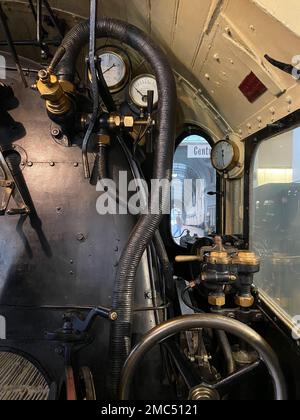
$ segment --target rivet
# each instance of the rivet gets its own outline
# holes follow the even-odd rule
[[[82,233],[78,233],[80,234],[77,234],[76,239],[80,242],[86,241],[85,240],[86,238],[85,237]]]
[[[62,136],[62,133],[60,129],[58,128],[53,128],[51,132],[52,136],[58,139]]]
[[[74,167],[78,167],[79,166],[78,162],[75,162],[73,165]]]
[[[262,117],[260,116],[258,116],[257,119],[258,122],[262,122]]]
[[[209,74],[205,74],[205,78],[208,80],[210,80],[210,75]]]
[[[218,53],[217,53],[215,54],[214,55],[214,59],[218,62],[220,62],[220,58]]]
[[[49,161],[49,165],[52,167],[56,166],[55,165],[55,163],[51,161],[50,163]]]
[[[251,31],[255,31],[256,29],[254,25],[250,25],[250,29]]]
[[[231,31],[230,27],[225,27],[225,32],[229,35],[231,35]]]
[[[30,167],[34,166],[32,165],[34,164],[30,161],[26,164]]]
[[[271,107],[270,110],[271,114],[274,115],[275,115],[276,111],[274,107]]]

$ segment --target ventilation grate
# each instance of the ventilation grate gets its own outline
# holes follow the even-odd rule
[[[49,393],[49,387],[44,377],[38,369],[28,360],[16,354],[12,353],[0,352],[0,400],[47,400]]]

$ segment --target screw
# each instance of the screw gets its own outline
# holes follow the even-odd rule
[[[62,133],[60,129],[59,128],[56,128],[52,129],[51,133],[53,137],[57,138],[57,139],[61,137]]]
[[[49,80],[49,75],[47,71],[48,70],[43,69],[39,71],[38,75],[39,79],[43,82],[48,82]]]
[[[55,349],[55,353],[58,355],[62,355],[63,353],[63,348],[61,347],[59,347]]]
[[[76,237],[79,242],[81,242],[85,241],[86,238],[85,237],[82,233],[78,233]]]
[[[116,321],[118,319],[118,315],[117,312],[111,312],[109,315],[109,319],[112,321]]]

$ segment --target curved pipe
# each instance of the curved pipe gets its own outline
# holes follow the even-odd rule
[[[171,181],[175,138],[176,94],[176,86],[173,73],[166,56],[158,46],[152,41],[150,37],[139,29],[127,23],[112,19],[102,19],[97,22],[96,31],[97,38],[112,38],[128,45],[137,51],[151,66],[157,81],[159,94],[159,101],[156,130],[157,135],[155,148],[153,178],[159,180],[167,180]],[[116,396],[122,368],[131,349],[131,343],[135,281],[137,270],[142,257],[147,247],[150,243],[162,220],[162,216],[169,207],[169,193],[162,196],[158,193],[153,199],[155,207],[159,209],[158,214],[149,214],[141,216],[132,233],[120,259],[113,298],[113,308],[118,314],[118,320],[111,326],[111,370],[109,378],[109,385],[111,387],[112,397]],[[84,22],[73,28],[66,37],[62,44],[66,51],[65,55],[56,68],[56,72],[61,79],[74,81],[75,66],[79,53],[89,39],[89,22]]]
[[[228,337],[224,331],[217,330],[216,333],[219,342],[225,359],[227,364],[227,371],[228,375],[230,375],[234,373],[236,369],[236,365]]]
[[[173,287],[173,271],[163,240],[159,231],[156,231],[155,234],[154,238],[154,242],[157,254],[161,265],[165,280],[167,290],[170,291]]]
[[[246,325],[239,322],[222,316],[209,314],[202,314],[198,315],[192,315],[179,317],[164,323],[150,331],[132,351],[125,364],[122,374],[120,392],[120,400],[129,400],[131,385],[140,362],[145,356],[155,345],[168,338],[185,330],[200,329],[215,329],[227,332],[245,341],[257,351],[265,364],[273,381],[276,400],[287,400],[287,394],[284,376],[277,357],[273,350],[267,342],[251,328]]]

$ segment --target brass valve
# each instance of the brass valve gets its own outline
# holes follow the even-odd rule
[[[107,121],[108,127],[111,129],[119,128],[132,129],[136,126],[143,126],[147,127],[148,126],[150,127],[154,125],[154,121],[151,118],[145,119],[134,118],[133,116],[126,116],[120,115],[116,113],[111,113],[108,118]]]
[[[37,84],[37,88],[40,93],[42,98],[46,100],[46,107],[48,111],[52,114],[57,115],[63,115],[68,113],[72,109],[72,104],[70,99],[64,90],[58,79],[56,75],[53,74],[47,70],[40,70],[38,74],[39,78]],[[68,91],[70,88],[68,86]]]

